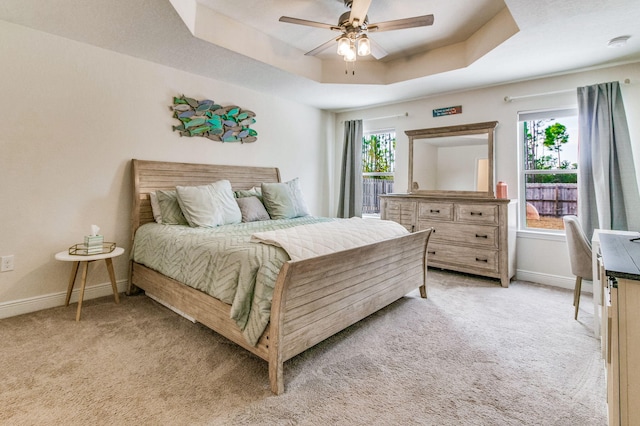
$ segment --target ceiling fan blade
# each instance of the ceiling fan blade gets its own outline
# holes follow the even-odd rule
[[[434,20],[433,14],[428,15],[418,16],[415,17],[396,20],[388,21],[372,24],[367,26],[367,31],[388,31],[395,30],[425,26],[429,26],[433,24]]]
[[[340,30],[340,28],[333,25],[312,21],[295,18],[285,16],[281,16],[279,19],[280,22],[284,22],[289,23],[300,25],[315,27],[332,30]]]
[[[365,21],[365,19],[371,4],[371,0],[353,0],[351,7],[351,11],[349,17],[349,22],[352,24],[354,20],[358,20],[362,25]]]
[[[376,42],[373,39],[369,38],[371,50],[371,56],[378,60],[388,55],[388,52],[381,46]]]
[[[314,56],[326,50],[332,46],[336,46],[336,41],[335,39],[331,39],[325,43],[306,53],[304,54],[307,56]]]

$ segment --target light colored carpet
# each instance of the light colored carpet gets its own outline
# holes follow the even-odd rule
[[[285,363],[285,395],[273,396],[268,389],[268,364],[198,324],[191,323],[144,296],[123,297],[117,306],[110,297],[85,302],[81,323],[74,322],[76,305],[0,320],[0,424],[23,425],[39,424],[268,425],[606,425],[605,383],[598,342],[593,336],[590,297],[583,295],[579,321],[573,321],[572,292],[516,281],[506,290],[495,281],[430,270],[430,299],[420,299],[416,292]]]

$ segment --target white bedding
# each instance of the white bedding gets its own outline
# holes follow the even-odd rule
[[[328,222],[304,225],[291,228],[260,232],[252,234],[251,242],[268,244],[283,248],[291,259],[295,261],[357,247],[403,235],[408,234],[407,230],[396,222],[385,220],[355,218]]]

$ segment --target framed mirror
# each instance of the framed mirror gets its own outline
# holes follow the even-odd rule
[[[418,194],[435,194],[443,196],[473,196],[494,198],[494,132],[498,121],[405,131],[409,139],[409,193]]]

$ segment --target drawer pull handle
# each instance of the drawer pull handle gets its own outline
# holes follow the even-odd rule
[[[488,237],[488,235],[482,235],[476,234],[475,237],[478,238],[482,238],[487,239]]]
[[[475,260],[478,262],[481,262],[488,263],[488,259],[484,258],[486,259],[482,259],[477,257],[476,258]]]
[[[430,213],[434,213],[439,214],[440,212],[440,210],[436,210],[432,209],[431,208]]]
[[[428,251],[428,254],[433,255],[437,254],[436,253],[435,251]]]
[[[474,211],[470,212],[470,215],[473,216],[482,216],[482,212],[472,212]]]

